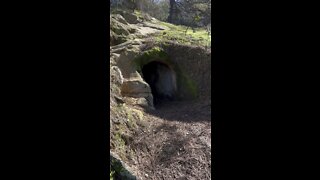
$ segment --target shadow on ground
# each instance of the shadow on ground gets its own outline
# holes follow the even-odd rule
[[[156,110],[147,110],[146,112],[151,115],[164,119],[171,121],[181,121],[189,123],[196,122],[207,121],[211,121],[211,101],[209,100],[194,100],[192,101],[166,101],[161,103],[156,106]]]
[[[211,148],[208,147],[205,142],[198,139],[202,136],[207,138],[212,132],[199,127],[199,132],[191,131],[189,123],[181,127],[179,122],[175,123],[162,123],[152,129],[151,132],[144,134],[140,134],[141,141],[136,141],[131,145],[137,153],[138,158],[139,170],[147,174],[149,178],[160,179],[188,179],[192,177],[196,177],[202,179],[210,179],[211,157]]]

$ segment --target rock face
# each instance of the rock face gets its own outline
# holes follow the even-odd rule
[[[146,106],[150,106],[148,107],[153,108],[154,104],[153,103],[153,96],[149,85],[141,79],[142,80],[130,80],[124,81],[123,86],[122,84],[121,91],[122,95],[126,97],[138,98],[141,99],[136,102],[138,102],[137,104],[145,107]]]
[[[142,80],[126,80],[121,87],[121,91],[124,96],[135,97],[147,97],[150,92],[151,94],[151,92],[150,88],[148,84]]]
[[[110,45],[112,46],[126,42],[129,38],[130,37],[134,37],[132,33],[136,33],[136,29],[131,26],[126,20],[126,19],[121,16],[122,15],[116,14],[118,15],[111,15],[110,18]]]
[[[139,53],[140,49],[138,48],[140,45],[133,46],[129,45],[129,46],[123,49],[116,61],[117,68],[118,67],[121,71],[121,73],[123,77],[123,83],[120,87],[122,96],[135,98],[139,98],[141,100],[137,101],[138,105],[145,106],[143,107],[148,106],[153,109],[153,97],[150,86],[145,82],[141,76],[137,71],[137,69],[134,63],[134,59],[139,56]],[[128,47],[130,46],[131,48]]]
[[[135,14],[122,11],[118,13],[120,14],[110,16],[111,20],[111,32],[110,37],[112,37],[110,43],[112,46],[110,57],[110,63],[112,66],[112,74],[111,78],[114,79],[114,83],[120,91],[122,96],[132,98],[136,98],[135,104],[145,107],[153,108],[153,96],[149,85],[144,81],[134,65],[133,60],[139,56],[140,52],[141,41],[134,39],[134,35],[132,33],[136,32],[138,27],[131,24],[138,23],[138,18]]]
[[[112,66],[111,69],[112,72],[110,73],[111,75],[109,76],[113,79],[111,81],[115,83],[115,84],[120,86],[122,85],[124,80],[122,74],[120,70],[117,66]]]
[[[116,15],[111,15],[115,20],[123,24],[128,25],[128,23],[125,19],[124,17],[119,14],[114,14]]]
[[[137,20],[139,19],[138,16],[132,13],[127,13],[129,12],[122,11],[121,14],[127,21],[128,23],[132,24],[136,24],[140,21]]]
[[[168,54],[169,58],[174,64],[178,64],[180,69],[184,72],[182,73],[187,76],[189,80],[193,82],[194,86],[198,89],[197,98],[211,98],[211,51],[202,47],[196,47],[185,45],[173,44],[169,46],[163,46],[164,51]],[[186,89],[179,89],[179,93],[184,93]]]
[[[154,77],[146,75],[144,78],[150,85],[154,95],[159,95],[159,97],[163,96],[170,99],[170,98],[174,97],[181,100],[193,99],[203,97],[207,99],[211,97],[211,52],[201,47],[179,44],[172,42],[167,42],[163,43],[154,43],[151,47],[147,47],[135,61],[136,66],[144,68],[155,62],[167,65],[162,67],[157,65],[149,74],[156,76]],[[165,68],[167,66],[170,68]]]
[[[117,175],[116,179],[133,180],[138,180],[138,178],[134,175],[133,174],[127,165],[123,162],[120,159],[117,155],[111,152],[110,151],[111,168],[111,169],[115,169],[117,171]]]
[[[127,25],[115,20],[114,18],[111,18],[111,30],[118,35],[128,35],[130,34],[129,29],[130,27]]]

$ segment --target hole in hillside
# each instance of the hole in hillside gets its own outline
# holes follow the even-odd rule
[[[154,99],[154,105],[157,106],[164,102],[168,101],[172,101],[176,99],[177,86],[176,81],[176,76],[174,71],[167,65],[161,62],[155,61],[153,61],[143,66],[142,71],[143,77],[146,82],[150,85],[151,89]]]

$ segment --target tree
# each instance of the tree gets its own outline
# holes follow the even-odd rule
[[[110,0],[111,7],[114,7],[118,9],[126,9],[131,11],[134,10],[139,10],[140,12],[147,13],[153,17],[163,21],[168,21],[169,23],[176,24],[184,25],[192,27],[202,27],[206,26],[211,23],[211,0]]]
[[[179,17],[179,20],[173,21],[170,22],[172,23],[181,24],[189,26],[205,26],[211,23],[211,0],[175,0],[174,7],[175,8],[173,12],[174,14],[174,12],[179,13],[171,17]]]
[[[177,5],[175,0],[170,0],[170,6],[168,20],[169,23],[174,23],[174,20],[177,16]]]

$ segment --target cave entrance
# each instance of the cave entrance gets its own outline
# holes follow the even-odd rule
[[[144,80],[148,83],[151,89],[153,96],[154,101],[154,105],[157,106],[163,103],[163,102],[172,101],[176,99],[177,89],[176,75],[174,71],[167,64],[160,62],[156,61],[152,61],[142,67],[142,72]]]

